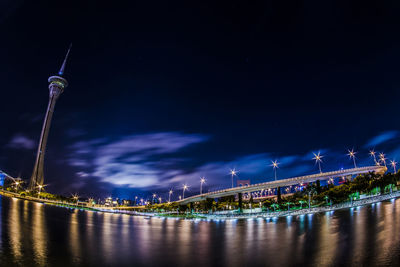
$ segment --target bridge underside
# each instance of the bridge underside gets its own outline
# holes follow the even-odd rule
[[[241,187],[236,187],[207,193],[186,198],[177,202],[182,205],[185,205],[189,203],[202,201],[211,198],[213,199],[228,196],[236,195],[240,193],[248,193],[256,191],[266,190],[275,188],[280,187],[284,187],[296,185],[304,183],[309,183],[314,182],[317,180],[328,180],[332,178],[352,176],[371,172],[380,173],[385,173],[387,169],[385,166],[367,166],[369,167],[364,167],[342,170],[329,172],[297,177],[262,183]]]

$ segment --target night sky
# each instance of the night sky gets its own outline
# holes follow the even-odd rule
[[[67,194],[76,193],[85,196],[133,198],[137,193],[144,197],[152,192],[164,196],[171,187],[177,193],[185,182],[190,186],[188,194],[198,193],[200,176],[206,176],[205,191],[230,187],[229,168],[239,169],[238,179],[250,179],[254,183],[273,179],[271,160],[279,160],[278,178],[319,172],[312,159],[315,151],[324,155],[322,169],[326,171],[352,167],[352,162],[346,154],[353,147],[357,152],[357,163],[361,166],[374,164],[368,154],[369,148],[385,152],[388,158],[400,160],[399,94],[400,80],[400,1],[151,1],[44,1],[3,0],[0,4],[0,68],[1,94],[0,169],[16,177],[30,178],[48,99],[48,77],[57,73],[71,41],[73,45],[65,75],[70,85],[57,101],[46,153],[45,180],[49,192]]]

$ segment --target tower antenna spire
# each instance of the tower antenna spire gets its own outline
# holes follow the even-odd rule
[[[72,43],[71,43],[67,52],[65,58],[61,67],[58,74],[61,76],[65,73],[64,72],[67,61],[70,51],[72,47]]]

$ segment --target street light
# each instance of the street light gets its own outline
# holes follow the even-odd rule
[[[188,189],[188,187],[185,183],[183,186],[183,192],[182,197],[184,200],[184,194],[187,189]]]
[[[319,154],[321,153],[319,151],[318,154],[314,153],[312,154],[314,154],[314,158],[311,158],[317,162],[315,164],[319,163],[318,164],[320,173],[322,173],[321,166],[321,164],[323,156]]]
[[[238,171],[237,172],[235,168],[233,169],[230,170],[230,171],[232,183],[232,189],[234,187],[233,180],[234,180],[234,176],[236,176]]]
[[[206,181],[205,177],[201,177],[200,180],[200,194],[202,194],[202,186],[205,182]]]
[[[277,168],[279,168],[278,166],[279,164],[277,160],[273,161],[270,161],[273,163],[269,166],[272,166],[274,171],[275,182],[277,179]]]
[[[392,166],[394,170],[394,173],[396,173],[396,168],[397,162],[393,160],[389,163],[392,165]]]
[[[159,204],[161,204],[162,200],[162,198],[160,196],[159,198],[158,201],[159,199]]]
[[[37,187],[39,188],[38,194],[38,198],[40,198],[40,194],[43,187],[44,189],[44,186],[39,184],[38,185]]]
[[[72,197],[77,203],[79,198],[78,194],[73,194]]]
[[[372,158],[373,157],[375,165],[379,165],[379,164],[376,159],[376,153],[373,149],[371,150],[370,150],[369,154]]]
[[[18,181],[16,181],[14,182],[16,190],[18,190],[18,188],[20,184],[20,182]]]
[[[384,153],[380,153],[379,156],[380,159],[379,160],[384,163],[385,168],[386,166],[386,161],[385,154]]]
[[[357,168],[355,158],[355,154],[358,153],[354,151],[354,149],[350,150],[348,150],[348,154],[347,155],[351,158],[349,159],[353,159],[354,167],[355,168]]]
[[[169,201],[167,202],[170,202],[171,194],[172,196],[173,191],[174,190],[170,189],[169,194]]]

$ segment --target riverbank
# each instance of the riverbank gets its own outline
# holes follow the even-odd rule
[[[291,216],[295,216],[318,213],[327,212],[343,209],[348,209],[356,207],[368,205],[400,197],[400,191],[396,191],[391,193],[380,195],[373,196],[359,200],[355,200],[351,202],[346,202],[337,204],[333,204],[332,206],[317,207],[307,208],[296,210],[283,211],[271,212],[264,212],[252,213],[240,214],[236,213],[228,214],[201,214],[210,219],[229,219],[252,218],[274,218]]]
[[[319,213],[352,208],[360,206],[368,205],[400,197],[400,191],[390,193],[381,195],[377,195],[358,200],[336,204],[329,206],[307,208],[295,210],[248,213],[234,213],[234,212],[226,214],[193,213],[179,214],[173,212],[169,213],[142,212],[122,210],[102,207],[85,207],[63,202],[38,198],[27,196],[22,196],[17,193],[1,190],[0,191],[0,195],[16,198],[23,200],[31,201],[59,207],[100,212],[124,214],[134,216],[156,217],[169,218],[192,219],[209,219],[224,220],[235,219],[258,218],[274,218],[292,216],[296,216]]]

